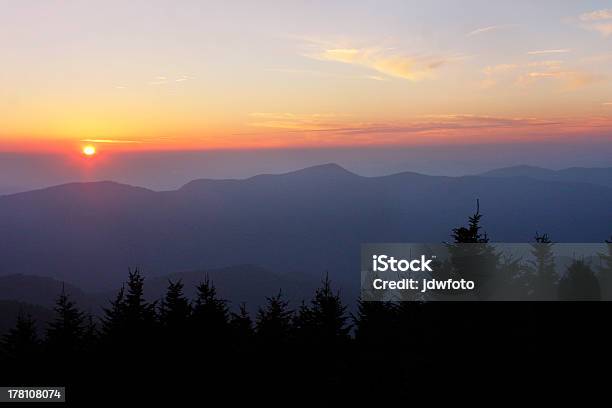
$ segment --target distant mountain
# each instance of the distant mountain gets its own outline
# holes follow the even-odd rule
[[[36,329],[40,336],[44,336],[44,333],[47,323],[51,321],[54,316],[52,310],[43,306],[16,301],[6,300],[0,300],[0,336],[6,333],[11,329],[15,327],[18,315],[21,313],[32,316],[36,323]]]
[[[12,275],[0,276],[0,300],[9,301],[18,301],[42,306],[52,310],[55,306],[56,301],[63,290],[74,300],[81,309],[86,310],[97,307],[99,301],[93,296],[84,292],[77,286],[54,279],[49,277],[19,274],[10,274]]]
[[[49,276],[74,283],[88,291],[114,289],[125,279],[128,267],[140,266],[148,276],[160,276],[179,270],[212,270],[232,265],[255,264],[281,275],[317,283],[326,270],[338,282],[354,284],[358,281],[360,244],[366,242],[440,242],[448,239],[452,228],[463,224],[474,210],[476,198],[480,198],[484,226],[492,239],[501,242],[522,242],[531,240],[536,231],[549,233],[557,242],[601,242],[612,233],[612,188],[593,183],[559,180],[542,180],[535,177],[493,177],[489,176],[441,177],[404,173],[381,177],[361,177],[332,163],[278,175],[262,175],[242,180],[196,180],[175,191],[160,192],[109,182],[71,184],[0,197],[0,275],[20,273]]]
[[[610,187],[612,187],[612,167],[608,168],[587,168],[575,167],[559,170],[552,170],[538,167],[521,165],[517,166],[498,169],[483,173],[482,176],[493,177],[528,177],[540,180],[552,181],[571,182],[590,183]]]

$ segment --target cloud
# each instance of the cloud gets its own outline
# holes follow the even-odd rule
[[[82,139],[81,142],[97,143],[104,144],[127,144],[142,143],[142,141],[131,140],[115,139]]]
[[[546,50],[542,50],[530,51],[526,53],[529,55],[535,55],[554,54],[567,53],[571,52],[571,49],[550,49]]]
[[[608,20],[612,19],[612,9],[601,9],[603,10],[598,10],[590,12],[584,13],[578,18],[583,21],[591,21]]]
[[[394,48],[374,47],[349,47],[336,45],[319,41],[310,41],[308,45],[315,50],[303,54],[307,57],[323,61],[331,61],[365,67],[387,76],[405,79],[412,81],[419,81],[434,77],[434,71],[447,64],[465,58],[461,56],[424,56],[408,55]]]
[[[255,113],[253,117],[275,119],[274,128],[249,135],[264,137],[269,143],[282,145],[287,143],[289,137],[294,145],[314,146],[405,145],[440,143],[461,143],[482,141],[495,143],[510,141],[531,140],[535,137],[549,139],[571,134],[584,134],[585,129],[612,129],[612,121],[605,117],[575,118],[499,117],[468,114],[449,114],[427,115],[398,121],[380,122],[359,122],[349,115],[322,114],[268,113]],[[310,124],[303,127],[305,121]],[[275,120],[281,118],[281,123]]]
[[[363,79],[379,81],[386,81],[387,78],[375,75],[344,75],[335,73],[320,71],[304,69],[286,68],[268,68],[267,71],[302,75],[322,77],[340,78],[349,79]]]
[[[488,66],[483,69],[483,73],[486,75],[492,75],[512,71],[520,67],[520,65],[514,64],[500,64],[492,66]]]
[[[583,28],[600,33],[602,36],[607,37],[612,35],[612,9],[603,9],[585,13],[579,16],[579,20],[580,20],[586,24],[583,24]]]
[[[487,128],[502,128],[520,125],[540,126],[557,124],[556,121],[539,120],[534,118],[506,118],[466,114],[427,115],[407,123],[374,123],[354,122],[351,115],[340,115],[333,113],[326,114],[322,113],[305,114],[289,113],[253,113],[249,115],[260,120],[250,123],[251,126],[273,128],[301,132],[333,132],[339,134],[412,133],[427,132],[441,130],[457,130]]]
[[[601,75],[594,74],[578,69],[571,69],[563,68],[563,61],[559,60],[543,60],[520,64],[501,64],[485,67],[482,71],[486,77],[480,84],[486,88],[492,87],[502,80],[506,82],[513,81],[517,85],[526,86],[541,80],[556,80],[561,82],[564,86],[566,90],[572,90],[598,82],[605,78]]]
[[[488,32],[494,31],[506,28],[513,26],[511,25],[505,24],[507,25],[496,25],[479,28],[476,29],[466,34],[469,37],[481,34]]]
[[[603,76],[580,71],[545,71],[543,72],[530,72],[520,77],[516,82],[520,85],[527,85],[535,81],[548,79],[559,80],[563,82],[567,90],[571,90],[583,87],[604,80]]]
[[[605,102],[601,105],[608,106],[612,106],[612,102]]]
[[[295,130],[314,130],[331,129],[339,127],[339,118],[347,117],[347,115],[342,115],[334,113],[302,113],[280,112],[256,112],[249,115],[254,120],[248,125],[256,127],[260,127]]]
[[[157,76],[154,81],[150,82],[149,81],[149,85],[165,85],[171,82],[182,82],[195,79],[193,77],[186,75],[180,75],[182,76],[173,79],[163,76]]]
[[[595,24],[590,26],[590,29],[594,31],[598,32],[605,37],[612,35],[612,23],[608,23],[606,24]]]

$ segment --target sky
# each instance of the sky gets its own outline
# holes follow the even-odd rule
[[[608,1],[333,1],[116,1],[0,1],[0,151],[69,154],[90,143],[103,153],[123,152],[249,149],[378,148],[523,143],[568,143],[595,147],[612,140],[612,2]]]

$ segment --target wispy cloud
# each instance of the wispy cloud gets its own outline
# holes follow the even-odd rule
[[[264,133],[250,133],[256,136],[265,136],[267,140],[274,140],[280,143],[291,134],[292,143],[299,145],[317,146],[364,145],[404,145],[438,143],[464,143],[468,141],[487,141],[495,143],[503,141],[524,140],[534,141],[533,137],[554,138],[567,134],[584,134],[585,129],[612,129],[612,121],[607,117],[577,118],[499,117],[468,114],[445,114],[427,115],[399,121],[381,122],[360,122],[350,115],[321,114],[269,113],[255,113],[253,117],[274,119],[272,126],[266,122],[262,126],[267,128]]]
[[[133,140],[115,139],[82,139],[81,142],[95,143],[106,144],[131,144],[142,143],[142,141]]]
[[[595,24],[590,26],[590,28],[594,31],[598,32],[605,37],[611,36],[612,34],[612,23],[608,23],[604,24]]]
[[[310,114],[288,113],[253,113],[249,116],[259,119],[249,124],[252,126],[282,129],[294,131],[317,132],[333,132],[341,134],[388,133],[417,133],[438,130],[449,130],[508,127],[519,125],[537,125],[541,126],[557,124],[556,121],[543,120],[532,118],[507,118],[467,114],[426,115],[415,119],[409,123],[382,123],[354,122],[352,115],[341,115],[333,113],[316,113]]]
[[[353,47],[317,41],[311,41],[308,45],[311,50],[303,55],[307,57],[323,61],[332,61],[364,67],[385,75],[391,77],[406,79],[412,81],[418,81],[434,77],[434,71],[451,62],[466,58],[460,55],[448,56],[410,55],[397,49],[377,46],[361,47]]]
[[[485,33],[507,28],[514,26],[509,24],[505,24],[503,25],[494,25],[475,29],[465,35],[469,37]]]
[[[580,20],[585,21],[594,21],[607,20],[612,19],[612,9],[601,9],[603,10],[598,10],[590,12],[584,13],[580,16]]]
[[[303,69],[287,68],[268,68],[267,71],[302,75],[320,77],[342,78],[347,79],[363,79],[379,81],[385,81],[388,79],[383,77],[375,75],[346,75],[329,72],[320,71],[314,70]]]
[[[579,68],[565,68],[562,60],[543,60],[519,64],[502,64],[485,67],[482,72],[486,77],[482,82],[482,86],[487,88],[497,84],[499,82],[504,82],[508,83],[512,81],[517,85],[526,86],[542,80],[556,80],[560,82],[566,90],[571,90],[579,88],[601,81],[606,78],[602,75],[594,74]]]
[[[601,105],[608,106],[612,106],[612,102],[605,102]]]
[[[169,78],[165,76],[157,76],[153,81],[149,82],[149,85],[165,85],[174,82],[183,82],[194,79],[193,77],[186,75],[181,75],[181,76],[174,78]]]
[[[545,71],[541,72],[538,71],[534,72],[530,72],[520,77],[517,81],[518,84],[523,85],[527,85],[536,81],[550,79],[562,81],[566,88],[569,90],[580,88],[604,80],[604,76],[578,71]]]
[[[282,129],[301,130],[317,130],[338,128],[340,119],[348,116],[334,113],[302,113],[280,112],[256,112],[249,115],[252,119],[250,126]]]
[[[579,16],[579,20],[583,22],[583,27],[588,30],[597,32],[605,37],[612,36],[612,9],[602,9],[585,13],[584,13]]]
[[[555,54],[568,53],[572,51],[571,49],[549,49],[545,50],[540,50],[530,51],[526,53],[529,55],[536,55]]]

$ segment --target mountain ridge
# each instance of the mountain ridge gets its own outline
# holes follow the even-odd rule
[[[538,179],[529,177],[431,176],[408,172],[379,177],[357,176],[336,165],[326,165],[278,175],[263,175],[246,179],[205,182],[176,190],[158,192],[114,183],[84,183],[0,197],[0,276],[14,273],[39,274],[73,282],[84,289],[115,288],[129,267],[141,267],[149,276],[159,276],[178,270],[214,269],[239,264],[255,264],[279,273],[318,279],[327,269],[334,280],[353,281],[359,269],[359,245],[368,242],[440,242],[448,240],[452,228],[462,225],[474,210],[476,199],[480,199],[484,227],[493,240],[500,242],[529,242],[536,231],[549,233],[555,242],[601,242],[610,236],[612,221],[612,188],[592,183]]]

